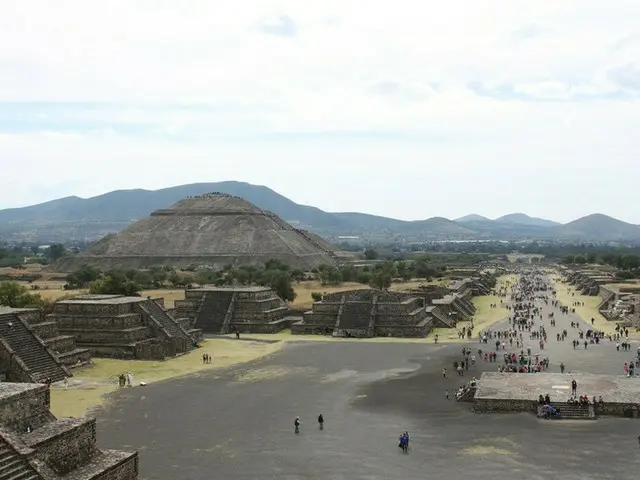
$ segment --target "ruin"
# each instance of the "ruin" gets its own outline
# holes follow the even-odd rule
[[[236,331],[243,333],[275,333],[285,328],[289,328],[292,322],[290,309],[287,305],[272,289],[265,287],[249,286],[251,287],[206,287],[185,290],[185,300],[176,300],[175,304],[176,316],[190,322],[205,333],[218,334],[224,334]]]
[[[600,270],[587,269],[575,271],[569,270],[564,272],[567,282],[575,288],[580,293],[586,295],[594,296],[599,294],[601,285],[612,283],[614,278],[611,273]]]
[[[186,267],[194,265],[216,268],[231,265],[263,264],[272,259],[306,271],[314,269],[323,264],[337,265],[338,255],[327,241],[313,234],[293,227],[274,214],[259,208],[241,198],[219,193],[214,193],[201,196],[187,198],[166,209],[155,211],[147,218],[136,222],[118,234],[104,238],[85,251],[73,256],[63,258],[50,268],[55,271],[66,272],[74,271],[85,264],[104,269],[123,267],[139,269],[155,266]]]
[[[337,337],[367,337],[380,336],[423,337],[428,334],[434,323],[426,308],[424,299],[406,293],[377,290],[353,290],[326,295],[321,301],[314,302],[312,310],[304,313],[303,318],[290,326],[293,334],[330,334]]]
[[[68,300],[56,302],[53,313],[46,317],[46,321],[55,323],[62,334],[74,337],[78,346],[89,350],[93,356],[127,359],[162,359],[184,353],[193,348],[201,336],[201,332],[193,327],[188,320],[177,321],[163,308],[162,299],[113,295],[81,295]]]
[[[475,276],[455,281],[448,285],[425,285],[407,292],[396,292],[376,290],[360,290],[332,293],[313,303],[312,310],[304,313],[302,319],[293,323],[291,329],[293,334],[316,334],[355,337],[391,336],[406,337],[426,337],[432,328],[455,328],[457,321],[471,321],[475,313],[475,307],[471,300],[474,295],[487,294],[496,284],[496,274],[482,273]]]
[[[96,420],[92,418],[57,418],[50,412],[50,391],[47,385],[28,383],[0,383],[0,478],[10,480],[134,480],[138,478],[138,452],[126,452],[113,450],[99,449],[96,442]]]
[[[62,359],[72,362],[81,359],[89,359],[86,351],[75,348],[74,339],[59,335],[56,329],[42,323],[39,310],[23,309],[15,309],[7,307],[0,307],[0,374],[5,381],[19,382],[42,383],[48,380],[53,382],[61,380],[72,375]],[[50,343],[42,339],[38,333],[44,335]],[[57,354],[53,348],[63,350]]]

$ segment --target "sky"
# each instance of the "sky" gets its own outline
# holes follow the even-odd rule
[[[71,195],[88,197],[118,189],[154,189],[187,183],[237,180],[267,186],[297,202],[332,211],[357,211],[411,220],[439,216],[455,218],[471,213],[494,217],[516,211],[564,222],[595,212],[640,224],[636,185],[640,179],[640,0],[422,0],[224,1],[112,0],[18,1],[3,4],[0,31],[0,208],[28,205]]]

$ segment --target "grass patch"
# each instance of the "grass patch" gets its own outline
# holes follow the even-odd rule
[[[70,378],[68,389],[57,383],[51,390],[51,409],[55,416],[83,416],[89,409],[101,406],[108,406],[105,395],[118,390],[118,375],[128,371],[134,374],[134,382],[137,386],[141,381],[147,384],[200,372],[218,369],[251,361],[277,351],[282,346],[282,342],[271,343],[239,341],[223,339],[208,339],[201,343],[202,347],[185,355],[165,361],[136,361],[95,358],[91,366],[74,371],[74,377]],[[205,351],[213,356],[212,364],[202,365],[202,355]]]
[[[601,330],[607,333],[614,333],[617,322],[609,321],[599,312],[598,307],[602,300],[600,296],[594,296],[582,295],[575,291],[573,287],[563,282],[557,276],[553,280],[556,293],[556,298],[564,305],[571,309],[575,308],[576,314],[585,322],[591,326],[591,319],[594,318],[594,329]],[[573,302],[584,302],[584,306],[573,306]],[[575,296],[571,295],[575,292]]]

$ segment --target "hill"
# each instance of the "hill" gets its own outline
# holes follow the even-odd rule
[[[508,223],[520,225],[524,225],[538,227],[551,227],[556,226],[560,223],[549,220],[535,217],[531,217],[523,213],[513,213],[502,216],[494,220],[497,222],[504,223]]]
[[[111,233],[120,232],[136,221],[160,209],[167,208],[184,198],[198,196],[211,192],[219,192],[242,198],[262,209],[272,212],[295,227],[307,230],[334,241],[343,236],[355,236],[364,241],[389,241],[412,242],[435,240],[462,240],[485,239],[513,240],[524,239],[554,239],[614,241],[635,241],[639,239],[638,227],[603,215],[592,215],[564,225],[519,213],[507,215],[494,220],[475,214],[465,216],[455,221],[440,217],[416,221],[406,221],[357,212],[326,212],[316,207],[298,204],[267,187],[232,181],[225,182],[189,184],[156,190],[120,190],[89,198],[67,197],[28,207],[0,210],[0,240],[18,242],[22,241],[43,243],[81,241],[95,241]]]
[[[489,222],[493,221],[486,217],[476,214],[471,214],[455,219],[454,221],[458,223],[480,222]]]
[[[640,241],[640,226],[621,221],[612,217],[602,214],[595,213],[578,219],[563,225],[558,226],[553,228],[551,233],[555,237],[571,240],[600,241]]]

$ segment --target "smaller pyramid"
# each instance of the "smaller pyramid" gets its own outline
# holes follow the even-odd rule
[[[90,265],[104,269],[119,267],[142,269],[157,266],[166,266],[182,268],[192,265],[219,267],[230,264],[236,266],[252,264],[262,264],[272,259],[278,260],[292,268],[311,270],[323,264],[333,265],[337,263],[336,253],[328,242],[314,234],[295,228],[274,214],[261,209],[241,198],[221,193],[212,193],[200,196],[186,198],[168,208],[155,211],[148,217],[136,222],[121,232],[104,238],[85,251],[73,256],[62,259],[51,268],[61,272],[75,271],[83,265]]]

